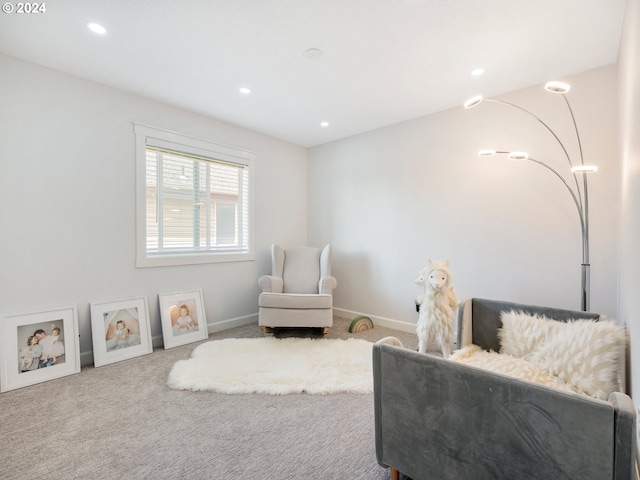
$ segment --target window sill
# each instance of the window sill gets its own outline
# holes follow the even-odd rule
[[[199,264],[222,263],[253,261],[255,260],[255,253],[239,253],[195,254],[167,255],[162,255],[150,257],[138,257],[136,260],[136,268],[158,267],[167,266],[194,265]]]

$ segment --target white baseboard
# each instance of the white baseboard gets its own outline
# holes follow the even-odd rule
[[[225,330],[258,322],[258,313],[248,315],[229,319],[214,323],[207,324],[207,330],[209,335],[213,333]],[[91,365],[94,363],[93,352],[92,350],[80,353],[80,362],[82,366]],[[162,335],[157,335],[152,337],[152,348],[159,348],[163,346],[163,339]]]
[[[92,365],[94,362],[93,351],[88,351],[86,352],[81,352],[80,357],[80,362],[81,366],[83,366]]]
[[[334,307],[333,310],[334,315],[345,318],[354,318],[357,316],[362,315],[369,318],[373,321],[374,325],[378,325],[389,328],[409,333],[415,333],[416,324],[389,318],[377,316],[366,313],[353,311]]]
[[[413,323],[377,316],[362,312],[358,312],[339,308],[333,308],[334,315],[345,318],[354,318],[360,315],[368,317],[373,321],[374,326],[377,325],[409,333],[415,333],[416,325]],[[208,334],[210,334],[245,325],[258,322],[258,313],[248,315],[229,319],[213,323],[207,325]],[[94,364],[93,351],[81,352],[81,366]],[[155,349],[163,346],[163,340],[162,335],[152,336],[152,344]]]
[[[211,324],[208,324],[208,333],[211,334],[217,332],[222,331],[233,328],[246,325],[253,323],[258,323],[258,313],[248,315],[239,317],[232,318]]]

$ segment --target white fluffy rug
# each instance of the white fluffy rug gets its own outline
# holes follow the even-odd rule
[[[346,340],[265,337],[250,339],[227,339],[209,342],[199,345],[193,352],[191,358],[176,362],[169,375],[168,387],[181,390],[208,391],[229,394],[245,394],[254,393],[280,395],[301,393],[316,394],[357,393],[369,393],[373,392],[372,367],[372,343],[364,340],[351,338]]]

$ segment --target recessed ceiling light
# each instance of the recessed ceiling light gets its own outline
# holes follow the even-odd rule
[[[323,51],[317,48],[309,48],[303,52],[303,56],[308,59],[310,60],[314,60],[319,58],[323,55]]]
[[[329,126],[329,123],[325,121],[321,122],[320,125],[321,127],[325,127],[325,128]]]
[[[90,22],[88,24],[87,22],[87,27],[93,32],[97,34],[102,35],[106,34],[106,28],[98,23]]]
[[[472,69],[471,74],[473,76],[479,76],[481,75],[486,71],[482,68],[477,68],[473,70]]]
[[[249,95],[251,93],[251,89],[250,89],[246,87],[239,88],[239,93],[243,95]]]
[[[560,94],[567,93],[570,89],[570,85],[566,83],[557,81],[550,81],[545,84],[544,88],[548,91],[554,93],[562,93]]]

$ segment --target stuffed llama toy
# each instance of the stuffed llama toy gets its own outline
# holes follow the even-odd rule
[[[439,344],[444,358],[448,358],[450,354],[450,347],[453,336],[456,309],[459,303],[455,289],[452,283],[448,259],[444,262],[433,261],[429,258],[429,265],[420,271],[415,283],[422,286],[423,290],[416,300],[416,304],[419,308],[419,318],[416,329],[419,343],[418,349],[420,353],[426,353],[428,342],[435,342]]]

